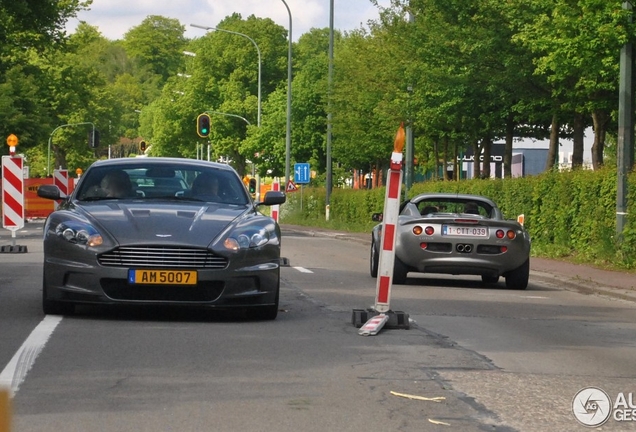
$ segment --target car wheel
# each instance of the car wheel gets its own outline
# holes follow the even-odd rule
[[[509,289],[524,290],[527,288],[529,277],[529,257],[522,265],[506,274],[506,287]]]
[[[486,275],[482,275],[481,278],[483,283],[490,284],[494,284],[498,283],[499,280],[499,276]]]
[[[43,311],[45,315],[72,315],[75,310],[74,304],[70,303],[57,301],[48,299],[47,286],[43,279],[43,292],[42,303]]]
[[[370,250],[370,273],[371,277],[376,278],[377,278],[378,273],[379,261],[379,253],[375,244],[376,243],[372,241],[371,247]]]
[[[408,270],[407,266],[396,256],[394,260],[393,278],[392,281],[393,284],[406,284]]]

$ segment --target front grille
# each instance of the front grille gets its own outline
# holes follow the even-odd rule
[[[206,249],[183,248],[179,247],[143,246],[137,246],[133,247],[121,247],[100,255],[97,260],[101,265],[113,267],[178,268],[189,268],[198,269],[202,268],[211,269],[222,269],[227,267],[229,261],[224,257],[215,255]]]

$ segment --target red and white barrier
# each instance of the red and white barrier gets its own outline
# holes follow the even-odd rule
[[[381,328],[385,325],[389,318],[389,316],[383,313],[375,316],[368,320],[359,330],[359,334],[365,336],[372,336],[377,334]]]
[[[279,221],[279,216],[280,206],[281,205],[277,204],[271,206],[271,215],[273,219],[277,222]],[[275,179],[272,185],[272,190],[275,191],[280,191],[280,183],[278,179]]]
[[[69,186],[69,182],[68,171],[60,169],[58,170],[54,170],[53,175],[54,185],[58,187],[63,197],[67,197],[70,191]],[[55,200],[54,205],[55,210],[57,210],[59,203]]]
[[[24,187],[23,158],[20,156],[2,156],[2,203],[3,225],[4,228],[15,231],[24,227]]]

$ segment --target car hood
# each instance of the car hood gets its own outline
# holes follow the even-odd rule
[[[250,207],[233,205],[189,202],[185,203],[139,202],[104,201],[91,203],[81,206],[81,210],[92,223],[108,233],[119,245],[130,244],[186,244],[192,246],[206,247],[235,221],[247,212]]]

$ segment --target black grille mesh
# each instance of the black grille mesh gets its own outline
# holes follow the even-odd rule
[[[206,249],[200,249],[176,247],[146,246],[137,246],[133,247],[121,247],[100,255],[98,258],[99,263],[104,266],[116,267],[179,268],[189,268],[196,269],[200,268],[221,269],[227,267],[227,259],[223,257],[215,255]]]

